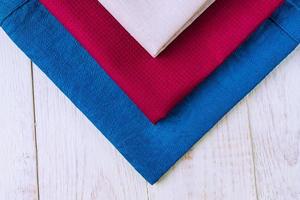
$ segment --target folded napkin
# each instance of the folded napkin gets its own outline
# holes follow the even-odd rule
[[[254,87],[283,59],[299,44],[300,29],[299,31],[300,17],[299,0],[288,1],[252,35],[250,39],[231,55],[229,59],[173,111],[169,117],[155,125],[149,122],[117,85],[109,77],[89,54],[85,50],[45,8],[36,0],[30,0],[25,4],[9,14],[1,23],[5,31],[11,38],[71,100],[92,122],[146,180],[153,184],[196,142],[223,116]]]
[[[269,16],[283,0],[265,0],[247,1],[235,0],[217,1],[204,13],[165,51],[156,60],[145,52],[142,48],[98,2],[94,0],[40,0],[49,10],[75,37],[91,54],[111,77],[128,95],[153,123],[155,123],[167,115],[170,110],[223,62],[226,57],[230,55],[249,35],[264,20]]]
[[[128,0],[98,0],[118,22],[139,42],[141,46],[145,48],[154,58],[162,51],[185,29],[201,14],[215,1],[213,0],[191,0],[187,1],[183,0],[163,0],[165,1],[157,0],[146,1]]]

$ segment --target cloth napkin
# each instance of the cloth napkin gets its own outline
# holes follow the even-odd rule
[[[55,17],[64,25],[98,62],[111,77],[128,95],[154,124],[166,116],[172,108],[188,94],[202,81],[222,63],[226,57],[230,55],[258,26],[261,22],[267,18],[283,0],[265,0],[247,1],[235,0],[217,1],[190,26],[189,29],[182,33],[175,42],[156,59],[153,58],[147,53],[143,49],[97,1],[93,0],[41,0],[40,2],[44,4]]]
[[[6,16],[2,16],[4,12],[0,12],[1,26],[11,38],[92,122],[146,180],[153,184],[221,118],[254,87],[284,58],[299,44],[300,31],[299,29],[300,21],[299,0],[289,0],[246,41],[240,48],[231,55],[229,59],[187,98],[173,110],[169,117],[155,125],[149,122],[124,93],[87,52],[57,20],[36,0],[30,0]]]
[[[147,50],[154,58],[162,51],[185,29],[201,14],[215,1],[213,0],[163,0],[165,1],[157,0],[146,1],[140,0],[113,0],[115,1],[107,0],[98,0],[118,22],[139,42],[141,46]]]

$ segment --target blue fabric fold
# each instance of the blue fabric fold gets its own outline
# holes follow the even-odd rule
[[[95,61],[49,12],[36,0],[31,0],[5,18],[2,24],[3,28],[10,37],[41,69],[92,122],[147,181],[153,184],[211,128],[235,105],[248,93],[277,65],[299,44],[299,20],[291,16],[299,16],[299,0],[288,1],[268,20],[215,72],[178,106],[173,111],[169,117],[155,125],[151,124],[123,92],[109,77]]]
[[[293,39],[297,42],[299,43],[300,41],[300,11],[299,13],[300,7],[300,0],[289,0],[289,1],[281,6],[281,8],[276,11],[270,19],[271,20],[276,24],[284,31]]]
[[[26,3],[27,0],[0,0],[0,24],[1,26],[2,21],[7,17],[13,12],[25,3]]]

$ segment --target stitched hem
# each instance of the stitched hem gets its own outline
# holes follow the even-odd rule
[[[31,0],[26,0],[24,1],[18,5],[13,9],[11,10],[13,11],[9,12],[10,13],[1,20],[3,21],[0,21],[0,26],[2,26],[5,20],[15,12],[29,2]]]
[[[288,36],[294,41],[298,44],[300,43],[300,40],[299,42],[296,38],[295,39],[293,35],[288,32],[285,28],[278,23],[272,18],[269,18],[269,20],[275,24],[279,28]]]
[[[297,4],[293,1],[288,0],[287,2],[292,5],[298,9],[300,8],[299,4],[297,2]]]

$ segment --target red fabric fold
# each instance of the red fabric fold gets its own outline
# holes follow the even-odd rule
[[[254,1],[240,0],[218,0],[183,33],[160,55],[156,58],[151,57],[96,0],[40,0],[49,10],[73,35],[89,52],[101,66],[111,77],[127,94],[150,120],[155,123],[167,115],[170,110],[196,86],[202,81],[220,65],[256,28],[261,23],[284,1],[282,0],[258,0]]]

